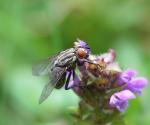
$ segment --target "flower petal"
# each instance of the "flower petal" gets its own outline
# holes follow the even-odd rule
[[[116,95],[118,99],[125,101],[128,100],[136,98],[135,97],[135,95],[129,90],[124,90],[115,94]]]
[[[112,71],[121,72],[121,70],[118,64],[119,63],[111,63],[107,65],[106,70]]]
[[[104,60],[105,63],[110,64],[108,63],[113,63],[116,57],[116,54],[114,50],[113,49],[109,49],[107,53],[104,53],[99,56],[98,55],[98,60]]]
[[[133,77],[136,75],[136,71],[129,69],[125,71],[121,74],[121,80],[122,78],[123,82],[129,82],[132,78]]]
[[[135,97],[135,96],[131,91],[127,90],[123,90],[123,91],[118,92],[112,95],[110,99],[109,103],[111,107],[115,107],[121,112],[123,112],[126,108],[128,105],[128,100],[136,98]]]
[[[121,104],[115,107],[121,112],[124,112],[128,106],[128,101],[124,101],[120,103]]]
[[[76,87],[80,84],[80,80],[78,76],[76,75],[74,80],[71,80],[69,83],[68,87],[71,88]]]
[[[118,79],[118,85],[123,85],[121,84],[127,83],[125,84],[129,83],[136,74],[136,71],[132,70],[133,69],[129,69],[121,73]]]
[[[146,79],[142,77],[137,77],[139,78],[135,78],[130,81],[125,88],[126,89],[128,89],[137,94],[140,94],[143,88],[146,87],[147,83],[148,83],[147,79]]]

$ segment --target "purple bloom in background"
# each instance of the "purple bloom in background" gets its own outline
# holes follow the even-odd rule
[[[121,112],[122,112],[127,108],[128,104],[128,100],[136,98],[135,97],[135,96],[131,91],[127,90],[123,90],[123,91],[118,92],[112,95],[110,99],[110,102],[109,103],[111,107],[115,107]]]

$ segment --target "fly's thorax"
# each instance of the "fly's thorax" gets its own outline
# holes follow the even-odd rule
[[[75,48],[69,48],[71,49],[67,49],[61,52],[60,53],[58,56],[62,55],[62,56],[67,54],[68,53],[75,53]]]
[[[55,62],[55,66],[64,67],[66,67],[76,61],[75,49],[71,48],[72,49],[68,49],[64,51],[59,54],[56,61]]]

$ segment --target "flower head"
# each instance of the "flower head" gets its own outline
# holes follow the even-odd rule
[[[88,121],[95,121],[95,123],[99,122],[99,124],[107,124],[111,122],[113,125],[113,119],[115,125],[115,119],[120,120],[122,119],[122,115],[120,115],[120,112],[124,112],[128,106],[129,100],[135,99],[137,94],[139,95],[147,84],[149,82],[143,77],[136,77],[136,71],[131,69],[128,69],[124,71],[121,68],[119,64],[115,61],[116,55],[115,51],[113,49],[109,49],[108,52],[98,55],[94,55],[90,53],[90,49],[88,45],[84,41],[78,40],[75,43],[75,48],[78,50],[82,49],[88,52],[88,56],[84,57],[90,61],[85,61],[79,60],[80,63],[77,64],[79,70],[78,75],[78,77],[77,77],[69,83],[69,87],[71,87],[75,93],[79,96],[81,100],[79,104],[79,119],[81,118],[83,121],[82,117]],[[80,50],[79,52],[78,56],[79,55],[80,55]],[[87,114],[88,112],[88,116],[86,119]],[[111,114],[112,118],[109,117]],[[83,57],[84,56],[79,56],[79,57]],[[118,110],[118,112],[115,111]],[[101,110],[96,110],[99,109]]]
[[[85,48],[89,53],[88,60],[95,62],[93,63],[85,62],[78,66],[80,73],[79,78],[80,76],[80,80],[76,80],[71,83],[75,85],[75,84],[79,83],[81,85],[74,88],[73,89],[82,99],[83,100],[94,108],[100,106],[101,109],[111,109],[111,111],[115,111],[115,109],[119,110],[120,112],[124,112],[128,105],[128,101],[135,98],[136,98],[137,93],[139,95],[147,84],[149,82],[143,77],[136,77],[136,71],[131,69],[128,69],[124,71],[121,69],[119,64],[115,61],[116,55],[115,51],[113,49],[109,49],[107,53],[105,53],[98,55],[94,55],[90,53],[90,49],[89,47],[84,41],[78,40],[78,42],[75,42],[75,48]]]

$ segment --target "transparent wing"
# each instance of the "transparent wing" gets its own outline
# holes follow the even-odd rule
[[[46,85],[45,86],[42,91],[39,101],[39,105],[40,104],[48,98],[48,96],[49,96],[56,85],[66,70],[66,68],[55,67],[52,72],[49,73],[50,77],[50,82]]]
[[[42,62],[33,66],[32,69],[32,74],[36,76],[47,75],[48,73],[51,69],[53,65],[55,60],[56,60],[58,54],[56,55],[55,55],[51,57],[46,60],[45,60]]]
[[[32,74],[36,76],[39,76],[48,74],[48,70],[49,70],[51,66],[51,62],[48,60],[46,60],[41,63],[37,64],[32,67]]]
[[[41,95],[39,99],[39,104],[40,104],[48,98],[48,96],[49,96],[56,85],[58,83],[52,84],[51,82],[51,81],[46,85],[45,86],[42,91]]]

